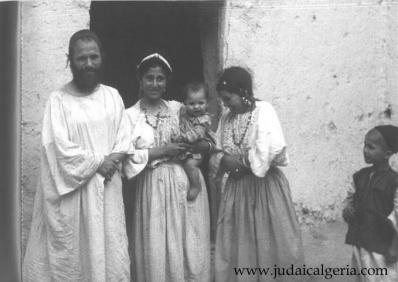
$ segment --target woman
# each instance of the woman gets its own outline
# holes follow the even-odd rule
[[[246,70],[240,67],[231,67],[224,71],[217,85],[217,90],[226,108],[220,119],[217,135],[218,146],[224,151],[212,157],[220,162],[217,183],[224,183],[218,217],[216,240],[215,269],[217,282],[230,281],[275,281],[273,276],[236,275],[234,267],[264,267],[300,265],[303,259],[303,254],[301,236],[292,201],[288,182],[281,170],[276,167],[287,164],[286,145],[279,121],[273,108],[269,103],[262,101],[256,101],[253,97],[251,76]],[[226,182],[218,180],[224,178],[225,172],[228,176]],[[291,281],[292,276],[285,276],[286,281]]]
[[[131,253],[133,281],[157,282],[168,281],[172,282],[187,281],[210,281],[209,226],[209,218],[208,203],[205,185],[201,175],[202,190],[194,202],[187,202],[187,194],[189,183],[186,175],[180,163],[172,161],[173,157],[187,150],[188,145],[181,143],[171,143],[179,136],[179,111],[181,106],[180,102],[163,100],[172,69],[168,62],[158,54],[152,54],[142,60],[137,69],[140,89],[142,98],[127,111],[133,130],[131,139],[137,150],[126,160],[124,170],[128,178],[138,175],[129,184],[129,189],[133,190],[133,196],[130,200],[133,206],[131,234]],[[206,144],[197,147],[208,148]]]

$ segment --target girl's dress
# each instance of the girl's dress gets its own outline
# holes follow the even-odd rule
[[[209,226],[209,211],[206,187],[201,175],[202,190],[194,202],[187,202],[186,196],[189,186],[188,178],[181,165],[166,158],[148,163],[148,149],[164,145],[168,143],[179,135],[179,112],[181,104],[174,101],[162,101],[168,108],[157,117],[146,113],[141,107],[139,102],[126,111],[133,128],[132,138],[136,150],[126,161],[124,167],[124,173],[130,178],[134,177],[128,187],[132,196],[127,199],[133,212],[127,217],[132,227],[129,227],[133,282],[149,282],[210,281],[210,249]]]
[[[398,262],[392,263],[387,263],[384,254],[390,247],[398,253],[398,190],[397,173],[391,169],[379,172],[374,172],[371,167],[367,167],[354,174],[354,181],[347,194],[344,204],[344,207],[353,206],[355,210],[355,218],[350,222],[346,238],[346,243],[354,246],[353,247],[352,266],[360,270],[370,270],[370,274],[366,275],[356,275],[356,281],[361,282],[387,282],[398,281]],[[375,268],[379,268],[386,269],[388,275],[370,275]]]
[[[228,109],[222,114],[217,133],[217,145],[230,154],[245,157],[249,160],[249,166],[251,173],[237,180],[229,176],[223,186],[219,211],[216,236],[215,267],[216,282],[251,281],[292,281],[293,276],[277,277],[281,280],[275,280],[272,276],[246,275],[236,275],[234,267],[273,267],[275,264],[280,267],[292,265],[302,266],[303,260],[303,254],[301,234],[291,198],[289,183],[281,170],[276,165],[287,165],[286,145],[279,121],[273,108],[269,103],[262,101],[257,101],[254,111],[233,116]],[[220,152],[217,157],[221,158]]]

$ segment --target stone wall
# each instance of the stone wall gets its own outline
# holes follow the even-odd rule
[[[248,67],[252,72],[255,82],[255,96],[273,103],[278,113],[288,142],[291,163],[285,170],[290,181],[294,201],[303,221],[310,221],[315,218],[330,219],[340,218],[341,203],[354,172],[365,165],[362,156],[363,138],[368,129],[380,123],[398,122],[397,114],[398,108],[397,52],[398,24],[397,1],[314,1],[243,1],[229,0],[226,6],[224,35],[223,66],[240,65]]]
[[[60,87],[71,78],[70,71],[66,66],[66,56],[69,37],[76,31],[88,27],[89,23],[89,11],[90,1],[66,2],[46,0],[47,1],[26,1],[21,3],[21,57],[22,86],[21,97],[21,136],[22,142],[21,147],[22,219],[22,248],[24,252],[31,221],[33,200],[37,182],[39,163],[41,120],[46,101],[50,93]]]

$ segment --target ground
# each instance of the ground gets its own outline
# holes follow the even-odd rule
[[[306,261],[306,265],[309,267],[320,267],[322,263],[326,267],[345,267],[351,263],[351,247],[344,244],[345,235],[347,230],[347,226],[344,222],[336,221],[335,222],[309,226],[302,226],[302,230]],[[318,276],[309,278],[308,281],[342,281],[349,282],[354,281],[354,276],[338,276],[331,279],[326,279],[323,277]]]
[[[351,263],[351,250],[350,246],[344,244],[345,235],[347,230],[347,225],[341,221],[335,221],[328,223],[322,223],[311,225],[305,225],[301,226],[305,255],[305,259],[306,267],[321,267],[321,263],[326,267],[345,267]],[[317,282],[324,281],[329,281],[333,282],[335,281],[354,282],[354,276],[338,276],[327,279],[323,276],[313,276],[315,277],[304,276],[303,281]],[[214,244],[211,252],[214,254]]]

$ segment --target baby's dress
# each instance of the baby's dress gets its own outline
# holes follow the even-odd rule
[[[186,111],[185,107],[180,108],[180,136],[178,141],[182,141],[191,144],[196,142],[200,140],[206,140],[215,143],[215,134],[210,130],[211,124],[211,117],[209,113],[205,112],[203,115],[196,117],[189,116]],[[187,152],[178,156],[181,161],[189,157],[194,159],[201,160],[202,158],[201,153],[195,153]]]

